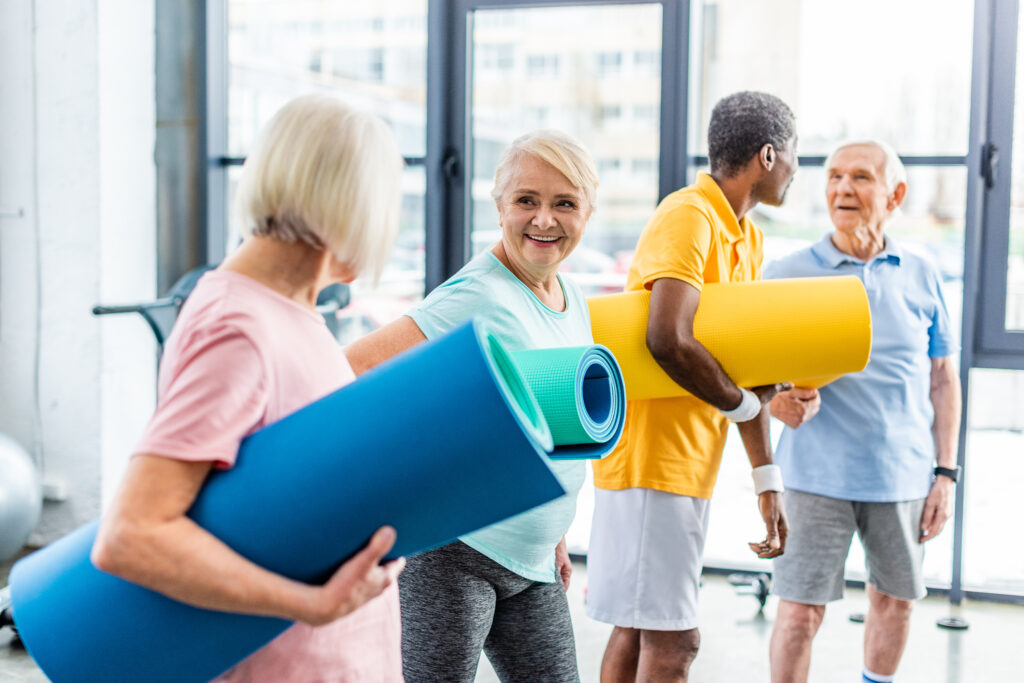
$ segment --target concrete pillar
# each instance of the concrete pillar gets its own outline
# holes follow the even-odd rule
[[[0,429],[25,445],[38,463],[46,489],[56,501],[48,501],[34,540],[47,543],[98,515],[104,493],[109,494],[154,405],[155,348],[152,336],[140,318],[98,319],[90,314],[94,303],[146,300],[155,297],[154,46],[153,3],[128,0],[11,0],[0,5],[0,208],[14,213],[0,217]]]

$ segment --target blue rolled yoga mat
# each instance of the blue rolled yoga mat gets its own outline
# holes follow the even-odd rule
[[[616,359],[606,347],[599,345],[539,349],[511,352],[512,359],[535,395],[551,431],[555,447],[549,457],[558,459],[599,459],[611,452],[619,441],[623,430],[626,404],[624,379]]]
[[[242,444],[235,468],[211,475],[188,515],[253,562],[290,577],[312,582],[325,580],[340,563],[364,545],[376,528],[390,523],[398,532],[391,558],[425,550],[563,495],[564,491],[546,461],[552,438],[533,396],[498,341],[470,322],[447,335],[391,360],[347,386],[248,437]],[[10,577],[14,619],[29,652],[51,681],[84,683],[208,681],[233,666],[291,625],[282,619],[224,613],[192,607],[95,569],[88,559],[98,523],[94,522],[15,564]]]

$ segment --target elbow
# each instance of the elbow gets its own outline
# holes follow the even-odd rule
[[[687,348],[686,340],[674,334],[658,333],[649,331],[646,337],[646,346],[654,360],[662,367],[677,365],[680,358],[685,359]]]
[[[130,573],[130,565],[128,561],[133,555],[130,549],[133,535],[130,529],[130,524],[122,520],[116,519],[104,519],[101,524],[94,541],[90,556],[91,563],[100,571],[124,578]]]

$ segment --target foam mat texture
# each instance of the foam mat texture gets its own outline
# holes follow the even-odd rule
[[[851,276],[765,280],[753,282],[708,284],[704,288],[694,321],[693,336],[703,344],[737,385],[750,387],[787,381],[803,387],[819,387],[845,374],[862,370],[868,362],[871,345],[871,319],[867,295],[859,279]],[[639,291],[588,298],[594,341],[611,349],[623,370],[628,400],[679,396],[688,393],[664,372],[645,347],[650,292]]]
[[[511,356],[536,397],[551,431],[555,447],[550,457],[564,459],[598,459],[612,451],[621,436],[625,417],[625,384],[618,364],[608,348],[598,345],[540,349],[512,352]]]

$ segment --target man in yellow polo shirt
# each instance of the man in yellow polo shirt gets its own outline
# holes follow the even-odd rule
[[[728,419],[736,422],[754,472],[758,506],[768,531],[764,542],[749,544],[759,558],[779,556],[785,547],[786,525],[781,499],[781,474],[773,463],[768,434],[768,411],[761,407],[788,384],[742,389],[732,382],[709,352],[693,336],[693,322],[704,283],[752,281],[761,277],[763,235],[746,214],[760,202],[780,206],[797,166],[795,120],[791,109],[778,97],[756,92],[739,92],[721,99],[713,109],[708,132],[710,174],[700,173],[696,183],[665,197],[641,235],[627,279],[626,290],[651,290],[647,345],[660,367],[691,395],[678,398],[629,401],[623,438],[614,453],[594,464],[596,492],[594,520],[588,556],[588,615],[615,626],[602,662],[602,683],[639,680],[687,681],[689,667],[698,650],[697,599],[709,505],[726,438]]]

